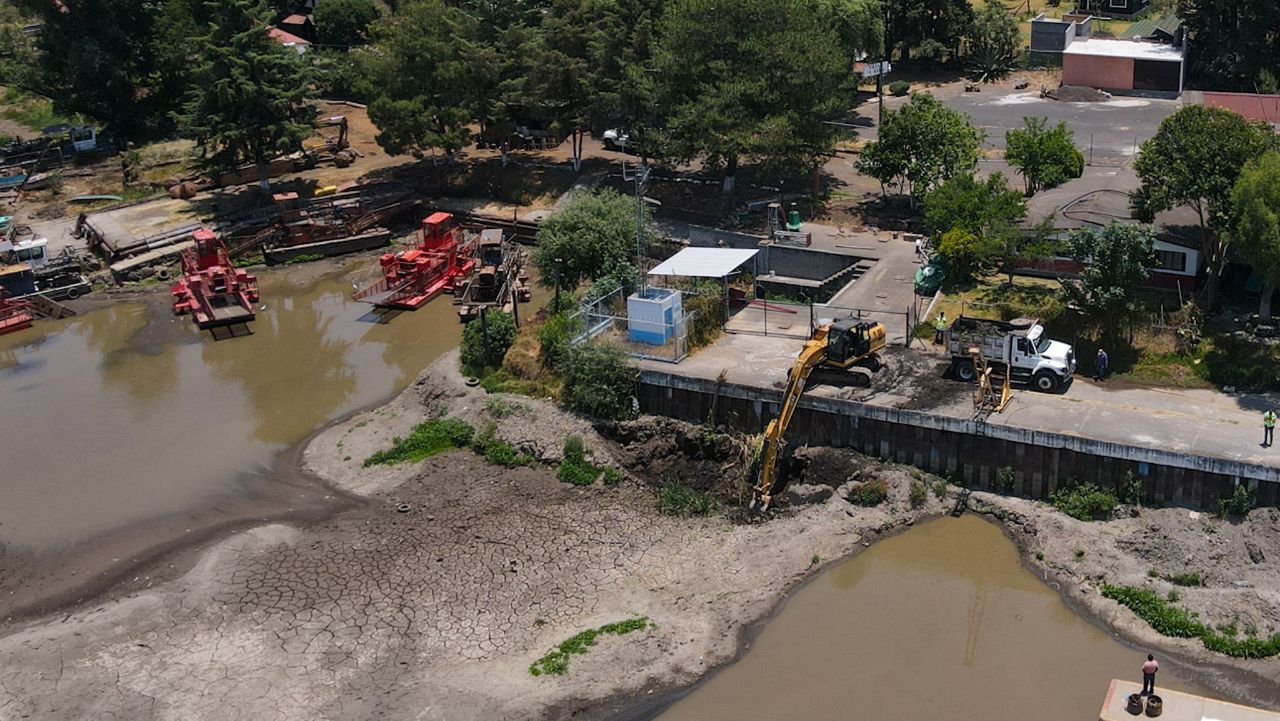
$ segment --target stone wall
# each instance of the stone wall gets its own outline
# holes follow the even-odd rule
[[[1079,437],[822,397],[806,396],[800,403],[787,436],[789,443],[852,448],[869,455],[912,465],[937,474],[961,478],[971,487],[989,491],[999,469],[1008,466],[1015,474],[1014,494],[1042,500],[1070,479],[1110,487],[1129,470],[1142,479],[1146,503],[1217,511],[1219,498],[1231,495],[1238,481],[1254,487],[1259,506],[1280,506],[1280,469],[1228,460],[1132,446]],[[644,370],[639,383],[638,395],[641,411],[696,423],[711,421],[742,432],[759,433],[777,413],[783,391],[688,377]]]

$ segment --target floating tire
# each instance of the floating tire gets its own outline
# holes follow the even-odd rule
[[[475,387],[479,385],[481,381],[476,377],[468,377],[465,381],[465,385],[469,387]]]
[[[396,511],[400,513],[409,513],[412,509],[411,505],[407,503],[402,503],[396,506]]]

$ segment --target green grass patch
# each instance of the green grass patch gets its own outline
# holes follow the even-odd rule
[[[1050,503],[1060,511],[1079,520],[1086,521],[1100,520],[1108,517],[1119,502],[1116,496],[1091,483],[1072,485],[1055,490],[1050,496]]]
[[[718,509],[718,504],[707,494],[699,492],[675,481],[670,481],[659,490],[657,503],[658,511],[664,515],[681,517],[706,516],[713,515]]]
[[[860,484],[849,492],[847,499],[852,504],[865,507],[873,507],[879,505],[888,499],[889,489],[887,481],[880,479],[873,479]]]
[[[1200,571],[1191,571],[1172,575],[1166,576],[1166,580],[1178,586],[1187,587],[1200,587],[1205,585],[1203,575]]]
[[[45,127],[69,122],[69,119],[54,112],[51,100],[13,88],[6,88],[2,100],[5,106],[3,116],[37,133]]]
[[[1280,634],[1275,634],[1268,638],[1248,637],[1236,638],[1238,631],[1233,625],[1226,627],[1228,633],[1220,634],[1196,620],[1184,609],[1171,605],[1150,589],[1103,584],[1102,595],[1127,607],[1162,635],[1180,638],[1199,638],[1208,650],[1234,657],[1243,658],[1266,658],[1280,654]]]
[[[393,439],[391,448],[375,452],[363,461],[364,467],[393,464],[418,461],[445,451],[466,447],[471,444],[474,437],[474,429],[468,424],[461,420],[449,418],[430,419],[419,424],[407,438],[397,437]]]
[[[589,462],[586,458],[588,448],[581,437],[574,435],[570,435],[565,440],[563,448],[563,458],[557,471],[557,478],[563,482],[578,486],[592,485],[602,474],[602,469]]]
[[[531,456],[518,450],[513,446],[495,436],[496,424],[490,421],[486,423],[474,437],[470,444],[472,449],[475,453],[484,457],[487,462],[507,468],[513,468],[532,464],[536,460]]]
[[[563,675],[567,673],[571,656],[586,654],[600,636],[607,635],[622,636],[651,627],[649,619],[642,616],[604,625],[595,629],[589,629],[575,635],[564,641],[551,651],[533,663],[529,669],[532,676],[553,675]]]
[[[328,256],[322,254],[314,253],[312,254],[303,254],[285,261],[284,265],[293,265],[311,262],[324,259]]]

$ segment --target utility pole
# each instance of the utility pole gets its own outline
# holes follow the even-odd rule
[[[647,275],[643,266],[643,260],[645,256],[644,247],[644,216],[645,192],[650,170],[650,166],[646,163],[642,163],[635,179],[636,211],[636,267],[641,276],[640,283],[641,291],[647,284]]]

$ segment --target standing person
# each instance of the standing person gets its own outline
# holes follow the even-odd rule
[[[939,312],[935,319],[935,338],[934,343],[939,344],[943,343],[945,333],[947,329],[947,320],[944,312],[940,311]]]
[[[1275,427],[1277,419],[1277,415],[1274,410],[1269,409],[1263,413],[1264,435],[1264,440],[1262,446],[1269,447],[1273,444]]]
[[[1107,373],[1109,361],[1108,356],[1104,349],[1100,347],[1097,353],[1095,365],[1096,372],[1094,378],[1099,381],[1104,379]]]
[[[1150,695],[1154,694],[1155,677],[1159,667],[1158,663],[1154,659],[1153,655],[1148,654],[1146,662],[1142,665],[1143,681],[1143,695]]]

